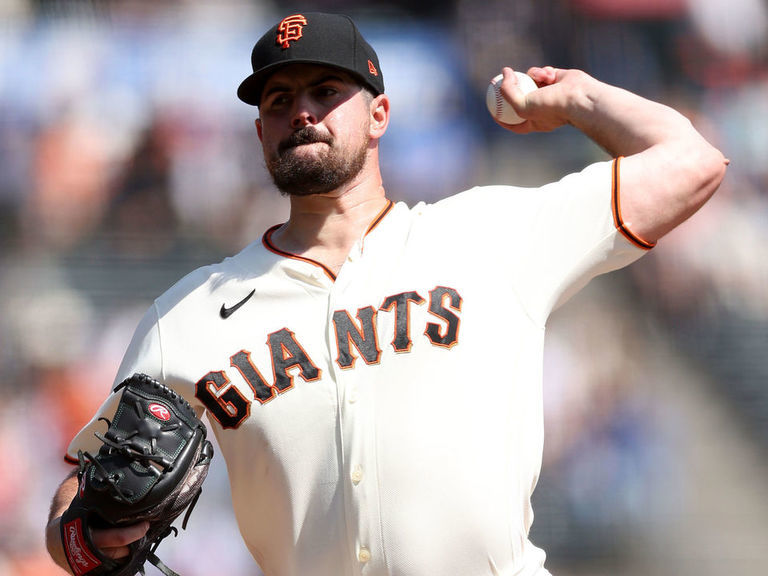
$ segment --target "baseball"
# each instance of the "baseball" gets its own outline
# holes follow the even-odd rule
[[[486,95],[486,105],[491,115],[497,120],[507,124],[517,124],[521,123],[525,120],[516,113],[512,106],[503,96],[501,92],[501,83],[504,75],[500,74],[489,83]],[[515,71],[520,89],[526,94],[536,89],[537,86],[531,77],[521,72]]]

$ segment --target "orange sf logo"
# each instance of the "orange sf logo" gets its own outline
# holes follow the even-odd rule
[[[284,49],[289,48],[291,41],[296,41],[302,37],[303,26],[307,24],[307,21],[305,17],[299,14],[295,14],[285,18],[278,24],[276,43]]]

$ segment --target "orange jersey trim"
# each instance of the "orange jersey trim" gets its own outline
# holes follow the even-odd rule
[[[632,232],[626,225],[623,220],[621,212],[620,195],[620,162],[623,157],[618,157],[613,160],[612,175],[612,207],[614,222],[615,226],[625,238],[635,245],[643,249],[648,250],[652,249],[656,243],[648,242]]]
[[[283,225],[281,224],[277,224],[268,229],[265,233],[262,240],[265,247],[272,252],[284,257],[302,261],[312,264],[321,268],[332,281],[336,281],[336,275],[331,270],[321,263],[312,259],[308,258],[285,251],[275,246],[271,239],[272,236],[275,231]]]
[[[379,224],[394,206],[394,202],[389,199],[387,204],[379,214],[373,221],[366,231],[365,235],[368,235],[372,230],[376,228]]]
[[[312,264],[321,268],[332,281],[336,281],[336,275],[327,267],[318,261],[285,251],[277,247],[272,241],[272,235],[283,224],[278,224],[269,228],[263,235],[262,242],[265,247],[272,252],[284,257],[303,261]],[[378,226],[395,204],[392,200],[388,200],[387,204],[371,223],[365,233],[366,236]]]

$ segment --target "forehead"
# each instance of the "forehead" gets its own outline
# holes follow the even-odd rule
[[[264,85],[264,92],[278,85],[283,86],[293,86],[310,85],[330,79],[335,79],[346,84],[358,86],[359,84],[352,75],[341,69],[329,66],[314,64],[306,64],[299,63],[282,66],[269,76]]]

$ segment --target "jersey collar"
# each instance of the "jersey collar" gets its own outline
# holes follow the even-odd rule
[[[273,233],[284,224],[276,224],[268,229],[264,234],[262,238],[262,244],[270,251],[281,256],[295,260],[306,262],[320,268],[332,281],[336,281],[336,275],[328,268],[320,262],[283,250],[276,246],[272,240]],[[363,235],[363,239],[377,227],[394,206],[393,200],[388,200],[386,205],[382,210],[372,221]]]

